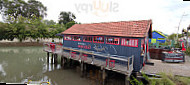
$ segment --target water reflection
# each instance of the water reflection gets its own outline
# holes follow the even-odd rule
[[[0,65],[0,75],[2,76],[6,76],[6,73],[3,68],[1,64]]]
[[[37,47],[22,47],[21,48],[23,48],[25,49],[20,49],[20,48],[20,47],[12,47],[11,48],[9,47],[5,49],[2,49],[3,47],[0,47],[1,48],[0,51],[0,52],[5,53],[18,53],[23,52],[28,54],[37,53],[41,53],[44,51],[41,49],[30,49],[33,48],[39,48]]]
[[[84,78],[80,78],[80,75],[74,70],[62,70],[60,64],[55,65],[53,64],[47,64],[46,59],[46,53],[44,52],[42,47],[0,47],[0,82],[17,83],[25,83],[29,81],[29,80],[36,81],[46,81],[51,83],[51,85],[64,85],[62,84],[69,85],[89,85],[88,80]],[[57,57],[60,58],[60,57],[61,56]]]

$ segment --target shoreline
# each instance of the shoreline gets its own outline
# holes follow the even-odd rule
[[[12,47],[10,46],[18,47],[22,47],[35,46],[43,46],[43,42],[0,42],[0,47]]]

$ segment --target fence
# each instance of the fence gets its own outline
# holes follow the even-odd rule
[[[67,47],[63,47],[62,44],[48,43],[44,43],[44,51],[49,52],[56,53],[62,55],[67,58],[79,61],[80,62],[84,62],[90,64],[92,64],[98,66],[103,67],[107,69],[119,72],[125,74],[131,73],[133,69],[133,63],[134,57],[133,55],[129,57],[126,56],[112,55],[99,52],[91,51],[75,48]]]

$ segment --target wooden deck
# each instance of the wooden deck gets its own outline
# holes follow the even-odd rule
[[[134,56],[129,57],[127,58],[123,58],[125,57],[115,55],[105,54],[98,52],[91,51],[80,49],[75,48],[63,47],[61,45],[57,45],[56,44],[55,49],[52,49],[50,45],[50,44],[46,43],[45,42],[43,50],[46,52],[54,54],[57,54],[64,57],[65,58],[67,58],[79,61],[79,62],[83,62],[88,64],[92,64],[105,69],[110,70],[121,73],[126,75],[130,75],[132,73],[133,69],[133,62]]]

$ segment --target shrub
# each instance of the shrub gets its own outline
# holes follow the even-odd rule
[[[186,49],[185,53],[188,55],[190,55],[190,48]]]
[[[187,77],[175,76],[171,74],[160,73],[159,75],[162,77],[159,79],[157,79],[154,77],[151,79],[146,75],[143,73],[142,72],[143,77],[149,82],[149,85],[190,85],[190,76],[189,78]],[[140,81],[139,82],[136,78],[132,77],[132,79],[130,81],[131,84],[134,85],[146,85],[144,84]]]

